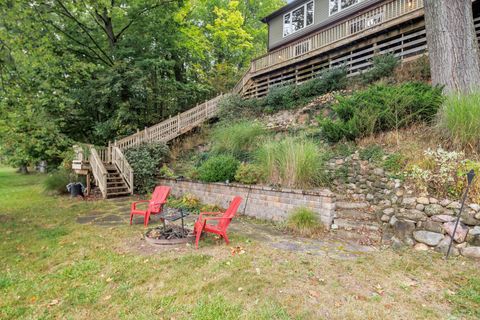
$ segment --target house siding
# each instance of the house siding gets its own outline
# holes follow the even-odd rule
[[[314,0],[315,4],[314,19],[314,24],[292,34],[286,37],[283,37],[283,15],[291,10],[285,11],[279,10],[278,15],[272,17],[268,20],[269,30],[269,34],[268,49],[271,50],[279,47],[294,40],[296,40],[325,26],[340,20],[365,8],[372,5],[387,0],[365,0],[358,4],[329,17],[329,4],[328,0]],[[297,4],[295,8],[304,4],[310,0],[305,0]]]

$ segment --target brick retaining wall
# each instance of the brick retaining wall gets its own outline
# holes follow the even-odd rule
[[[239,213],[258,218],[279,221],[285,220],[290,212],[299,207],[306,207],[316,212],[324,225],[329,228],[332,223],[335,212],[335,196],[329,189],[311,190],[307,191],[291,189],[274,189],[269,187],[255,186],[249,186],[238,184],[210,183],[195,182],[186,180],[164,179],[160,179],[158,184],[172,186],[172,194],[175,196],[180,196],[184,194],[192,194],[204,203],[209,204],[215,204],[221,207],[226,208],[235,195],[241,196],[244,200],[239,210]]]

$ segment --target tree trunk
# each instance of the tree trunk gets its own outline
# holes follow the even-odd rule
[[[22,166],[21,164],[18,170],[19,173],[23,174],[27,174],[29,173],[27,165],[22,164]]]
[[[480,88],[480,58],[478,42],[474,26],[471,0],[425,0],[425,17],[428,49],[431,68],[432,80],[433,84],[437,84],[445,86],[445,92],[468,92]]]

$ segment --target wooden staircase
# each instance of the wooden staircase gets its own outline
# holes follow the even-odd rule
[[[110,164],[105,166],[107,171],[107,179],[106,177],[107,185],[106,189],[107,193],[107,198],[109,198],[129,196],[131,192],[129,187],[122,176],[120,172],[114,164]]]

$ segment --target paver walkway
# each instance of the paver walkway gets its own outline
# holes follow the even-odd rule
[[[336,238],[330,235],[326,235],[321,239],[313,239],[294,236],[283,232],[274,226],[267,223],[259,222],[249,218],[239,218],[233,220],[230,228],[230,232],[265,244],[277,249],[298,252],[315,255],[332,257],[342,259],[352,259],[369,252],[376,251],[378,248],[358,244],[345,240]],[[129,199],[121,199],[123,200],[108,201],[108,207],[101,211],[94,211],[86,215],[77,216],[76,222],[80,224],[88,224],[97,225],[101,227],[113,227],[129,224],[130,204],[133,200]],[[193,215],[186,218],[185,225],[191,229],[197,216]],[[159,225],[159,218],[156,216],[152,216],[150,225],[154,226]],[[143,217],[139,216],[134,218],[134,224],[143,224]]]

